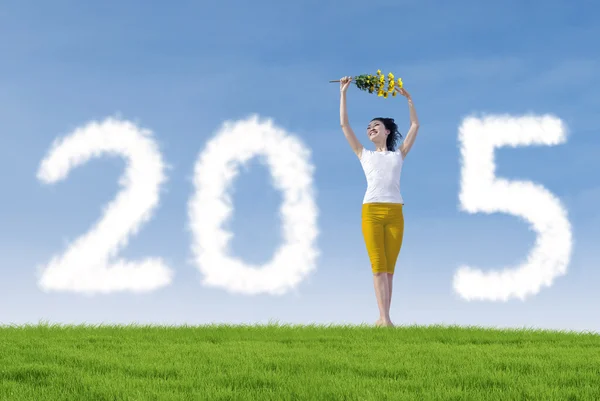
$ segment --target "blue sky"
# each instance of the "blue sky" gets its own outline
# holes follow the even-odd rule
[[[396,324],[448,324],[600,331],[597,315],[600,253],[594,246],[600,237],[599,125],[600,55],[593,37],[600,37],[599,7],[591,2],[548,1],[541,7],[516,1],[459,3],[402,1],[346,2],[239,2],[154,4],[138,1],[92,3],[69,1],[46,2],[4,1],[0,6],[0,182],[2,189],[0,215],[0,323],[52,322],[197,324],[214,322],[263,323],[272,320],[293,323],[372,323],[378,317],[371,274],[360,228],[360,206],[366,185],[361,166],[339,130],[339,88],[327,81],[346,75],[393,71],[412,94],[421,124],[419,136],[404,167],[401,184],[405,201],[406,237],[397,267],[391,317]],[[193,265],[187,206],[193,191],[193,171],[198,155],[224,122],[245,118],[256,113],[297,136],[311,151],[318,213],[317,269],[286,295],[244,295],[202,285],[200,271]],[[106,205],[115,197],[125,164],[121,158],[96,158],[72,170],[65,181],[45,186],[35,176],[54,140],[91,121],[117,115],[153,131],[169,170],[157,210],[120,255],[129,259],[160,255],[174,270],[173,284],[147,294],[113,293],[89,297],[69,292],[43,292],[37,284],[36,267],[46,263],[95,223]],[[568,141],[562,145],[499,149],[495,153],[498,177],[532,181],[545,186],[565,204],[573,231],[573,250],[567,274],[525,301],[491,302],[465,301],[452,291],[452,275],[463,262],[486,269],[519,263],[533,245],[536,236],[523,221],[510,215],[471,215],[459,210],[460,162],[458,128],[464,117],[475,113],[554,114],[568,125]],[[278,212],[282,196],[272,186],[267,168],[254,158],[234,182],[231,250],[234,255],[256,265],[268,262],[281,240]],[[349,95],[350,122],[365,145],[370,147],[363,129],[373,116],[394,116],[404,134],[409,126],[408,108],[403,98],[384,99],[351,88]]]

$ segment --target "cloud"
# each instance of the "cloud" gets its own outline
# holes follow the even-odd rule
[[[509,181],[495,176],[494,149],[501,146],[519,146],[542,145],[552,146],[566,142],[566,130],[562,120],[552,116],[535,116],[515,117],[503,115],[481,118],[469,117],[464,120],[459,131],[462,160],[460,197],[461,209],[469,213],[503,213],[520,217],[529,223],[537,233],[535,244],[524,262],[516,267],[487,272],[468,266],[461,266],[454,275],[454,289],[463,299],[472,300],[506,301],[512,298],[524,299],[539,292],[542,286],[550,286],[557,277],[565,274],[571,257],[572,245],[572,235],[566,209],[554,195],[543,187],[528,181]]]
[[[487,83],[491,85],[496,85],[497,81],[504,81],[516,78],[527,72],[528,67],[524,60],[514,57],[497,56],[483,58],[467,57],[409,62],[398,62],[401,67],[397,75],[406,76],[406,80],[416,81],[425,86],[439,90],[440,86],[451,85],[468,89],[471,83]]]
[[[600,61],[595,59],[588,59],[580,58],[574,59],[562,60],[555,64],[551,65],[540,71],[533,77],[531,85],[533,89],[543,90],[544,89],[551,89],[555,90],[562,89],[571,89],[575,87],[579,90],[589,90],[589,86],[596,86],[600,82],[597,71],[600,69]]]
[[[314,167],[309,163],[310,151],[296,138],[273,124],[271,120],[261,122],[256,115],[245,120],[225,123],[215,137],[209,141],[196,162],[194,173],[194,192],[188,206],[193,242],[192,249],[195,263],[204,276],[204,284],[225,289],[233,293],[250,294],[265,293],[279,295],[295,287],[311,272],[316,268],[315,263],[318,253],[315,243],[318,233],[317,219],[318,211],[315,201],[313,178]],[[228,247],[232,234],[224,229],[223,225],[232,214],[233,207],[228,187],[238,173],[238,166],[259,155],[264,156],[273,178],[273,185],[284,194],[281,209],[283,242],[269,262],[262,266],[250,266],[232,255]],[[258,226],[256,236],[261,234]]]
[[[417,85],[422,90],[454,98],[466,91],[469,98],[476,97],[491,101],[489,93],[494,93],[493,98],[504,96],[525,96],[535,99],[542,93],[554,94],[572,93],[571,98],[576,100],[590,93],[596,93],[599,81],[597,72],[600,62],[597,58],[578,58],[541,61],[511,56],[492,56],[488,57],[468,57],[408,62],[399,60],[397,73],[404,78],[406,85]],[[498,91],[498,83],[508,83],[506,88]],[[444,91],[439,91],[439,87],[445,87]]]
[[[45,291],[69,291],[88,294],[122,291],[144,292],[163,287],[171,282],[172,272],[162,259],[153,257],[138,261],[129,261],[116,258],[119,251],[126,246],[130,237],[138,232],[141,226],[149,220],[159,203],[159,191],[166,178],[164,173],[165,167],[160,151],[150,132],[137,127],[131,122],[109,118],[100,123],[91,122],[74,130],[72,134],[55,142],[39,167],[37,178],[48,185],[65,179],[72,169],[85,163],[93,157],[108,155],[118,155],[126,159],[126,171],[120,180],[122,188],[114,201],[109,204],[100,220],[85,234],[72,243],[63,254],[54,257],[47,265],[40,269],[39,286]]]

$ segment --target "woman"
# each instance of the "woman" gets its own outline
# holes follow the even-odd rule
[[[374,118],[367,127],[366,133],[369,140],[375,144],[375,151],[365,149],[359,141],[349,124],[346,105],[346,92],[352,81],[352,77],[345,77],[340,80],[340,121],[343,132],[351,147],[361,162],[367,181],[367,187],[362,206],[362,230],[374,277],[374,285],[380,316],[376,323],[377,326],[393,326],[390,316],[393,274],[402,243],[404,230],[403,201],[400,191],[400,177],[403,163],[416,138],[419,127],[418,120],[410,94],[405,89],[399,89],[399,93],[408,99],[411,124],[405,140],[397,150],[397,143],[401,136],[393,119],[389,118]]]

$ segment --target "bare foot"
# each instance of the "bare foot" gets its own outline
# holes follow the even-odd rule
[[[385,325],[384,319],[380,318],[376,321],[375,325],[378,327],[381,327]]]
[[[393,323],[392,324],[391,320],[388,320],[384,322],[384,326],[389,327],[395,327]]]

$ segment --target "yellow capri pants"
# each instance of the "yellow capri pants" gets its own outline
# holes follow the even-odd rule
[[[395,265],[402,245],[404,229],[403,205],[398,203],[367,203],[362,205],[362,230],[366,247],[371,264],[372,270],[374,274],[381,273],[388,273],[393,274],[395,270]]]

